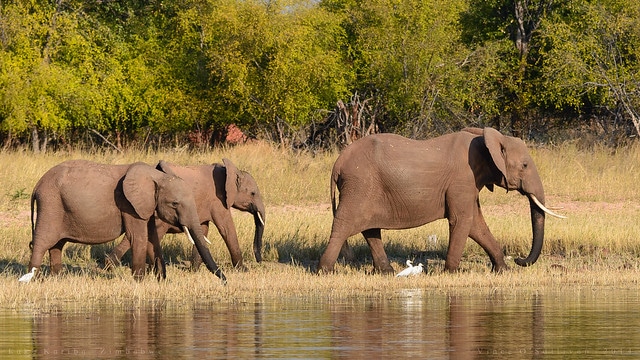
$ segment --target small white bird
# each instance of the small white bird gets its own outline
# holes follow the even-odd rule
[[[24,283],[28,283],[34,276],[36,272],[37,268],[35,267],[33,267],[30,272],[20,277],[18,281]]]
[[[407,260],[406,263],[408,267],[396,275],[396,277],[404,277],[417,275],[422,273],[423,271],[423,264],[421,263],[415,266],[413,266],[411,260]]]

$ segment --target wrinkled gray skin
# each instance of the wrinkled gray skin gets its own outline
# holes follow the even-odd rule
[[[329,243],[318,265],[318,272],[331,272],[346,238],[359,233],[363,234],[371,250],[375,271],[389,274],[394,271],[383,248],[380,229],[401,229],[417,227],[445,217],[449,222],[449,241],[445,269],[452,272],[458,269],[467,237],[477,242],[490,257],[494,271],[501,271],[507,268],[501,248],[487,226],[480,209],[478,193],[485,186],[492,192],[494,185],[510,190],[515,190],[529,197],[533,235],[531,251],[527,258],[515,260],[518,265],[527,266],[535,263],[541,251],[544,235],[545,213],[532,201],[531,194],[544,204],[545,200],[543,186],[533,161],[524,142],[516,138],[503,135],[491,128],[469,128],[462,131],[423,141],[411,140],[394,134],[383,134],[368,136],[353,143],[345,149],[334,164],[331,180],[331,195],[334,212],[334,218]],[[339,204],[336,209],[335,187],[339,189]]]
[[[145,273],[147,246],[151,242],[151,254],[157,279],[166,278],[165,267],[155,225],[155,216],[173,225],[187,227],[210,271],[225,281],[225,277],[212,258],[205,244],[205,240],[197,214],[193,194],[181,178],[159,171],[144,163],[137,163],[129,165],[105,165],[83,160],[74,160],[61,163],[44,174],[34,188],[31,199],[32,239],[31,245],[32,253],[29,268],[40,268],[45,251],[49,251],[52,274],[61,271],[61,252],[66,241],[92,245],[112,241],[124,233],[132,240],[133,248],[132,272],[136,280],[142,279]],[[34,224],[34,205],[37,205],[37,217]]]
[[[253,249],[257,263],[261,261],[262,237],[264,229],[265,207],[256,182],[250,174],[240,170],[228,159],[223,159],[223,164],[216,164],[196,166],[179,166],[161,160],[156,168],[164,172],[175,174],[185,181],[187,186],[191,189],[195,199],[199,220],[205,235],[209,232],[209,221],[213,222],[225,242],[231,256],[233,267],[244,269],[242,254],[239,245],[235,226],[231,214],[231,208],[251,213],[254,217],[255,229]],[[130,247],[130,243],[126,237],[108,256],[108,266],[118,263],[120,259]],[[167,233],[181,233],[182,229],[168,224],[156,218],[157,235],[160,240]],[[202,260],[194,245],[192,257],[192,269],[197,269]]]

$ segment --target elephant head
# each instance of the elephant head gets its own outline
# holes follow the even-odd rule
[[[478,129],[467,129],[467,131],[478,134],[482,132],[484,142],[497,171],[493,171],[494,177],[486,187],[492,190],[493,183],[509,191],[517,191],[528,197],[530,204],[532,231],[533,235],[531,251],[527,257],[514,259],[517,265],[528,266],[536,262],[541,252],[544,236],[545,213],[558,217],[564,217],[554,213],[544,206],[545,198],[543,186],[534,162],[529,153],[525,144],[521,139],[503,135],[495,129],[487,127],[482,130]]]
[[[157,170],[145,164],[134,164],[128,170],[123,180],[122,186],[125,197],[129,201],[135,212],[142,219],[150,219],[154,214],[162,220],[185,231],[192,240],[209,270],[221,279],[226,282],[226,278],[213,259],[205,243],[206,239],[201,229],[194,198],[190,189],[183,180],[171,173],[165,173]]]
[[[261,262],[261,257],[262,239],[265,223],[265,207],[257,184],[253,177],[247,172],[238,170],[236,166],[228,159],[224,158],[223,161],[226,171],[225,192],[225,205],[227,209],[233,208],[253,214],[255,227],[254,242],[253,248],[255,256],[257,262]]]

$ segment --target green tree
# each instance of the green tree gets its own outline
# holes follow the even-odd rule
[[[587,118],[595,118],[613,142],[621,136],[640,135],[640,63],[640,6],[636,1],[611,0],[597,2],[587,1],[577,2],[544,23],[541,30],[543,42],[540,53],[541,64],[540,89],[537,100],[540,107],[560,111],[570,110]],[[622,134],[617,133],[621,128]]]
[[[343,26],[348,36],[348,46],[344,48],[349,60],[354,64],[358,76],[355,88],[359,93],[376,98],[380,108],[377,112],[382,118],[383,126],[389,129],[396,128],[407,135],[422,136],[436,129],[443,131],[456,127],[459,122],[452,114],[459,110],[458,96],[450,86],[455,84],[461,73],[460,66],[466,55],[459,41],[460,31],[458,24],[459,13],[466,8],[466,1],[369,0],[322,1],[322,6],[336,13],[347,13]]]
[[[45,149],[50,134],[62,133],[73,125],[73,118],[69,115],[85,107],[85,93],[81,85],[82,80],[69,66],[54,59],[66,56],[86,45],[76,31],[80,20],[75,12],[68,11],[67,3],[60,1],[55,3],[43,2],[27,2],[17,1],[2,6],[0,14],[0,31],[2,35],[0,53],[0,112],[1,128],[9,133],[9,142],[14,137],[30,132],[34,151]]]
[[[473,50],[469,63],[470,76],[480,83],[480,87],[488,90],[484,97],[481,92],[473,102],[473,107],[480,117],[484,117],[486,123],[498,128],[506,127],[517,135],[530,130],[531,112],[533,105],[532,95],[536,90],[533,85],[538,74],[536,52],[540,26],[546,17],[559,6],[551,0],[516,0],[498,1],[470,0],[468,10],[462,14],[460,21],[462,28],[462,41]]]
[[[190,3],[180,15],[179,29],[180,43],[191,54],[193,74],[188,75],[205,74],[192,83],[208,101],[206,112],[209,117],[227,123],[235,123],[241,126],[263,127],[270,131],[278,130],[282,142],[285,129],[296,129],[309,123],[315,111],[331,106],[346,93],[351,70],[344,66],[339,50],[342,39],[342,31],[336,18],[322,9],[306,1],[224,1],[195,1]]]

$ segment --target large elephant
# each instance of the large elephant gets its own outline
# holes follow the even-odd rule
[[[331,177],[331,197],[334,216],[329,243],[319,262],[318,272],[331,272],[346,238],[361,232],[371,249],[375,271],[386,273],[393,271],[381,242],[381,229],[402,229],[420,226],[438,219],[447,218],[449,222],[449,243],[444,269],[451,271],[458,269],[467,237],[477,242],[489,255],[495,272],[507,269],[502,250],[487,226],[480,209],[478,193],[485,186],[492,192],[494,185],[510,190],[515,190],[529,198],[533,235],[531,252],[525,259],[515,258],[517,265],[526,266],[535,263],[540,254],[544,236],[545,213],[555,215],[544,206],[545,197],[542,183],[533,161],[523,140],[504,135],[491,128],[469,128],[458,132],[423,141],[413,140],[391,134],[383,134],[368,136],[353,143],[343,151],[334,164]],[[339,189],[339,203],[336,209],[335,187]]]
[[[184,180],[194,195],[199,219],[205,236],[208,232],[209,222],[213,222],[225,242],[231,256],[232,264],[238,268],[244,268],[242,255],[239,245],[235,226],[231,214],[231,208],[251,213],[254,217],[255,230],[253,248],[255,256],[257,262],[261,262],[262,237],[265,224],[265,207],[256,182],[252,176],[247,172],[239,170],[230,160],[225,158],[222,164],[217,164],[194,166],[179,166],[161,160],[156,168],[164,172],[175,174]],[[130,247],[130,243],[126,237],[110,254],[107,261],[113,264],[117,263],[122,256]],[[159,240],[167,233],[182,233],[182,228],[170,225],[156,218],[156,226]],[[192,258],[192,268],[197,269],[201,262],[201,257],[194,246]]]
[[[225,277],[212,258],[207,248],[198,217],[193,194],[183,180],[174,175],[159,171],[149,165],[142,163],[127,165],[106,165],[83,160],[74,160],[64,162],[52,168],[42,176],[34,188],[31,199],[32,240],[30,245],[32,252],[29,268],[40,268],[45,251],[49,251],[52,274],[61,271],[61,252],[65,243],[99,244],[111,241],[124,233],[133,243],[132,273],[138,281],[144,276],[148,243],[153,244],[151,253],[158,280],[165,277],[165,266],[155,226],[155,216],[172,225],[187,229],[210,271],[225,281]],[[34,224],[34,204],[38,206]]]

